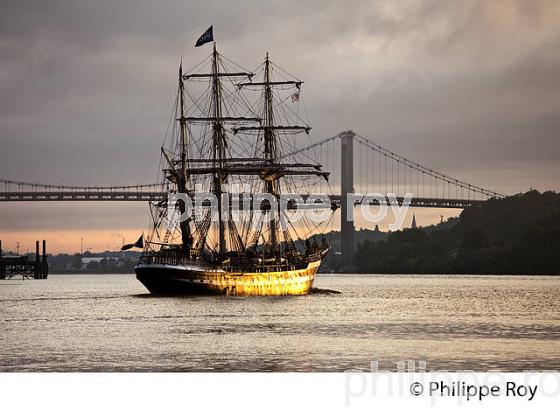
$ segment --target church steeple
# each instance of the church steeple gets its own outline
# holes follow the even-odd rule
[[[417,225],[415,215],[414,213],[413,216],[411,225],[411,229],[417,229]]]

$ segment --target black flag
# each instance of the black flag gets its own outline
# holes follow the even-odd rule
[[[143,233],[140,238],[133,244],[127,244],[122,246],[121,250],[124,251],[130,249],[134,247],[138,248],[142,248],[144,247],[143,238]]]
[[[203,45],[214,40],[213,37],[213,26],[210,26],[199,38],[195,43],[195,47],[198,47]]]

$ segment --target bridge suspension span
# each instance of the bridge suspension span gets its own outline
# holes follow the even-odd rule
[[[364,195],[370,193],[381,193],[389,200],[388,194],[392,194],[400,204],[407,195],[411,194],[410,207],[447,208],[464,208],[481,203],[492,198],[501,198],[506,195],[455,178],[411,160],[386,148],[352,131],[344,131],[334,136],[302,148],[294,147],[293,151],[279,158],[289,160],[302,155],[312,162],[323,165],[324,170],[331,172],[330,181],[320,181],[311,187],[312,192],[295,192],[302,195],[321,194],[332,192],[340,192],[329,195],[332,203],[341,208],[342,255],[345,266],[350,266],[352,261],[353,247],[354,222],[342,217],[348,213],[348,206],[363,205],[375,205],[375,203],[362,201]],[[59,185],[25,182],[6,179],[0,179],[0,202],[21,201],[166,201],[167,186],[163,183],[156,183],[115,186],[81,186]],[[351,193],[353,202],[346,200]]]
[[[330,185],[334,191],[339,191],[341,195],[330,195],[334,201],[339,201],[346,193],[353,192],[372,193],[394,193],[399,199],[407,193],[414,194],[411,206],[424,207],[463,208],[490,198],[502,198],[503,194],[460,180],[420,164],[381,146],[366,138],[351,131],[345,131],[334,136],[284,155],[282,160],[302,153],[311,161],[323,164],[324,169],[331,172]],[[152,201],[165,199],[165,185],[161,183],[138,184],[117,186],[101,186],[59,185],[0,179],[0,201]],[[320,193],[329,192],[326,181],[315,185],[312,192],[306,192],[300,194]]]

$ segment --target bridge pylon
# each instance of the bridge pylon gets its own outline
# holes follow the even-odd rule
[[[340,202],[341,206],[340,210],[341,224],[341,251],[343,271],[351,271],[353,265],[354,243],[354,233],[355,231],[353,218],[349,218],[349,213],[353,211],[353,206],[348,207],[348,194],[354,194],[353,171],[353,144],[355,133],[351,130],[347,130],[339,134],[341,142],[341,189]]]

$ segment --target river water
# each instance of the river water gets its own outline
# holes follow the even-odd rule
[[[0,280],[0,371],[326,371],[369,370],[373,366],[383,370],[397,370],[403,361],[425,362],[426,370],[453,371],[469,370],[484,371],[560,370],[560,277],[346,275],[318,275],[315,284],[316,288],[333,290],[341,293],[317,292],[306,296],[282,297],[153,297],[130,275],[52,275],[43,281]]]

